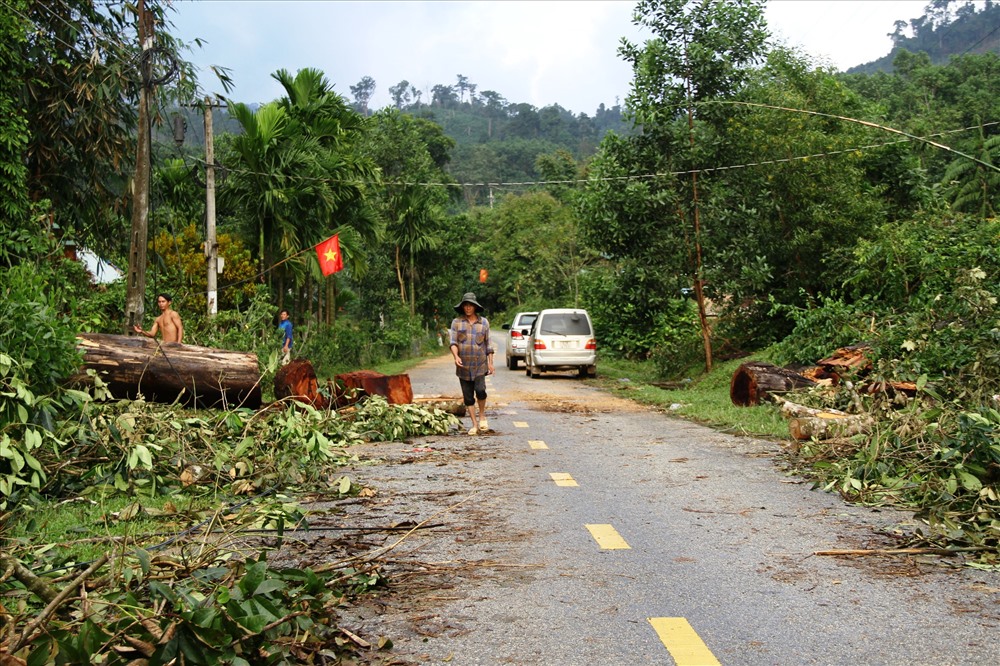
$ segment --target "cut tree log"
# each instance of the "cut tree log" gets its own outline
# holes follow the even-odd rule
[[[757,405],[765,400],[773,393],[780,393],[803,387],[815,386],[817,382],[792,371],[768,363],[756,362],[749,362],[741,365],[735,372],[731,380],[730,395],[732,403],[739,406],[750,406]]]
[[[792,418],[788,421],[790,436],[797,441],[813,439],[821,440],[848,437],[858,434],[867,433],[872,424],[872,419],[866,415],[848,415],[829,414],[821,416],[801,417]]]
[[[76,347],[85,355],[81,371],[69,379],[71,383],[91,383],[86,370],[94,370],[106,384],[113,397],[134,399],[140,394],[148,401],[171,403],[178,400],[185,405],[197,407],[244,407],[255,409],[261,405],[260,373],[256,354],[176,343],[162,343],[146,337],[103,334],[79,334]]]
[[[845,417],[851,415],[846,412],[830,408],[824,409],[812,408],[792,402],[778,396],[771,396],[775,403],[779,405],[782,414],[785,418],[802,417],[837,418]]]
[[[413,402],[413,394],[409,376],[405,374],[397,375],[386,375],[370,370],[361,370],[352,372],[336,375],[335,380],[346,388],[363,390],[366,395],[381,395],[391,404],[408,404]]]
[[[461,397],[437,395],[414,395],[413,400],[414,404],[434,409],[438,409],[454,415],[458,417],[463,417],[467,414],[467,409]]]
[[[326,408],[330,402],[319,393],[317,376],[311,362],[305,359],[295,359],[284,365],[277,371],[274,380],[275,399],[291,398],[314,406],[318,408]]]

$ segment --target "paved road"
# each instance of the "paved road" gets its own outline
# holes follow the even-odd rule
[[[491,435],[470,438],[467,425],[450,436],[367,446],[360,453],[384,462],[350,471],[378,493],[362,510],[372,523],[409,521],[437,526],[411,535],[391,551],[396,561],[386,567],[394,591],[343,619],[346,626],[369,639],[386,634],[395,641],[391,662],[464,666],[505,664],[579,666],[598,664],[759,665],[975,665],[1000,663],[1000,574],[960,569],[907,557],[839,558],[813,555],[819,550],[892,546],[889,534],[909,519],[908,514],[845,505],[838,496],[814,490],[776,467],[777,443],[729,436],[615,399],[567,374],[532,379],[501,366],[489,382]],[[458,386],[447,356],[427,362],[410,373],[415,393],[456,395]]]

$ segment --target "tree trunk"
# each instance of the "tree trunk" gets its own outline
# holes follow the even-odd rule
[[[95,370],[115,398],[134,398],[141,394],[148,401],[171,403],[178,399],[184,404],[196,407],[246,407],[255,409],[261,405],[260,373],[256,354],[174,343],[164,343],[144,337],[101,334],[79,334],[76,347],[85,355],[81,371],[69,380],[78,383],[90,383],[86,371]]]
[[[735,372],[731,380],[730,395],[733,404],[740,406],[750,406],[757,405],[769,397],[769,393],[785,392],[793,389],[817,385],[816,382],[795,372],[766,363],[752,362],[741,365]]]

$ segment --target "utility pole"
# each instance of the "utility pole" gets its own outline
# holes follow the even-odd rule
[[[216,236],[215,177],[214,142],[213,128],[212,103],[211,99],[206,96],[204,116],[205,136],[206,171],[206,236],[205,251],[207,258],[207,313],[210,318],[216,315],[218,308],[217,287],[218,265],[218,248]]]
[[[151,86],[151,62],[149,57],[153,42],[153,15],[145,10],[145,0],[138,0],[138,35],[142,52],[141,65],[141,84],[139,93],[137,147],[135,173],[132,186],[133,192],[133,203],[129,261],[127,280],[126,317],[126,333],[131,333],[133,325],[141,325],[144,312],[145,283],[150,181],[150,149],[148,97]]]

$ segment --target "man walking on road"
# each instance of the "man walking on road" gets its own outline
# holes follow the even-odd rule
[[[480,315],[484,308],[479,304],[474,293],[468,291],[454,308],[460,316],[453,319],[450,330],[450,350],[456,366],[456,373],[460,381],[464,402],[472,420],[472,426],[468,434],[475,435],[490,430],[485,413],[485,406],[487,395],[485,381],[486,376],[494,373],[494,350],[491,346],[489,321]]]

